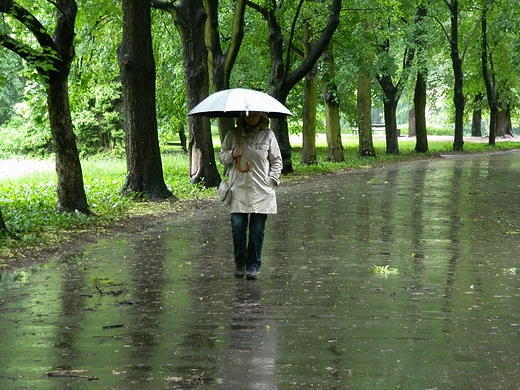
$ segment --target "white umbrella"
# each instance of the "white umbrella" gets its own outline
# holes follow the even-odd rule
[[[188,115],[194,115],[214,117],[238,117],[239,113],[245,112],[247,116],[250,111],[267,113],[269,117],[284,117],[292,114],[286,107],[277,100],[269,95],[262,92],[241,88],[235,88],[220,91],[212,94],[206,98],[190,111]]]

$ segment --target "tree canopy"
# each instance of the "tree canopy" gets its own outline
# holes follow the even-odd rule
[[[344,132],[360,125],[358,96],[362,85],[370,96],[371,117],[368,125],[381,118],[386,125],[387,153],[399,153],[397,127],[408,127],[408,112],[416,105],[424,104],[422,128],[436,124],[452,130],[455,150],[462,150],[464,131],[470,129],[473,111],[478,109],[491,118],[487,130],[492,144],[494,135],[512,134],[518,115],[518,71],[520,66],[518,28],[520,2],[507,2],[508,12],[503,12],[505,5],[499,1],[446,0],[441,2],[399,0],[343,2],[339,0],[306,1],[302,0],[188,0],[171,1],[151,0],[150,27],[154,60],[157,134],[151,134],[161,148],[187,127],[190,138],[190,167],[186,169],[193,182],[202,182],[207,186],[216,186],[219,181],[214,155],[212,122],[208,119],[187,117],[188,110],[210,93],[219,89],[239,86],[267,91],[297,114],[287,120],[271,120],[284,156],[284,173],[292,171],[290,133],[299,133],[308,121],[317,119],[316,126],[330,126],[330,102],[337,102],[338,120]],[[62,140],[68,140],[61,154],[71,157],[77,144],[79,157],[109,151],[123,154],[128,141],[124,132],[125,102],[116,52],[123,35],[122,6],[111,0],[93,1],[0,0],[0,10],[3,16],[0,26],[0,136],[7,141],[0,145],[0,155],[59,153]],[[53,79],[66,84],[70,119],[70,136],[62,137],[56,127],[64,124],[52,119],[64,116],[48,111],[54,107],[48,99]],[[320,90],[326,91],[311,103],[313,111],[304,102],[304,78],[311,72],[317,72]],[[232,124],[229,120],[218,123],[220,139]],[[65,171],[75,171],[73,182],[78,183],[79,163],[78,159]],[[370,143],[361,145],[369,132],[360,140],[360,154],[370,149]],[[327,50],[335,55],[332,63],[321,55]],[[80,208],[88,209],[85,199]],[[424,144],[416,150],[428,150]],[[67,208],[77,208],[73,201]],[[342,148],[338,143],[331,150]],[[313,45],[304,47],[305,40]],[[332,159],[341,160],[341,154]]]

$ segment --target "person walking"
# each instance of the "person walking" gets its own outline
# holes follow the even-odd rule
[[[231,227],[234,249],[235,277],[242,279],[245,275],[248,280],[256,280],[261,266],[261,255],[264,238],[265,225],[268,214],[277,214],[277,207],[275,189],[279,184],[283,165],[279,146],[274,133],[268,128],[269,120],[267,114],[262,112],[240,113],[237,122],[237,127],[230,130],[223,141],[219,157],[228,175],[232,195],[230,205]]]

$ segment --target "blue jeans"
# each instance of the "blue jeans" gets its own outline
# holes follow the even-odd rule
[[[234,246],[234,257],[237,268],[245,266],[247,270],[259,270],[261,263],[261,254],[264,237],[265,223],[267,218],[267,214],[259,214],[231,213],[231,220],[232,234]],[[249,227],[249,237],[247,232]]]

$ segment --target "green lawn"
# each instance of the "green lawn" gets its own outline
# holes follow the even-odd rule
[[[45,247],[55,247],[72,233],[86,231],[102,231],[131,217],[182,211],[185,206],[193,201],[216,198],[216,189],[190,184],[188,171],[189,157],[177,147],[165,148],[162,158],[165,182],[174,194],[177,201],[152,202],[121,197],[121,190],[125,179],[126,165],[124,159],[104,156],[98,156],[82,161],[86,193],[93,214],[89,217],[79,214],[61,213],[57,211],[56,196],[56,177],[53,159],[40,160],[16,158],[0,161],[0,208],[9,231],[0,238],[0,265],[14,262],[22,249]],[[327,162],[327,150],[325,136],[321,134],[317,137],[317,164],[301,165],[301,147],[293,146],[292,159],[294,172],[281,178],[285,184],[296,178],[312,180],[312,175],[342,171],[348,169],[369,169],[380,165],[423,158],[436,158],[442,153],[451,153],[453,140],[429,141],[430,152],[426,154],[414,153],[415,139],[399,137],[400,154],[396,156],[385,154],[385,138],[380,136],[373,137],[377,157],[363,158],[358,157],[357,136],[343,135],[345,162],[337,163]],[[520,142],[498,142],[493,148],[484,143],[465,142],[465,153],[485,152],[520,148]],[[300,145],[300,137],[291,136],[291,145]],[[214,145],[217,153],[220,146],[217,138]],[[223,167],[218,166],[221,173]]]

